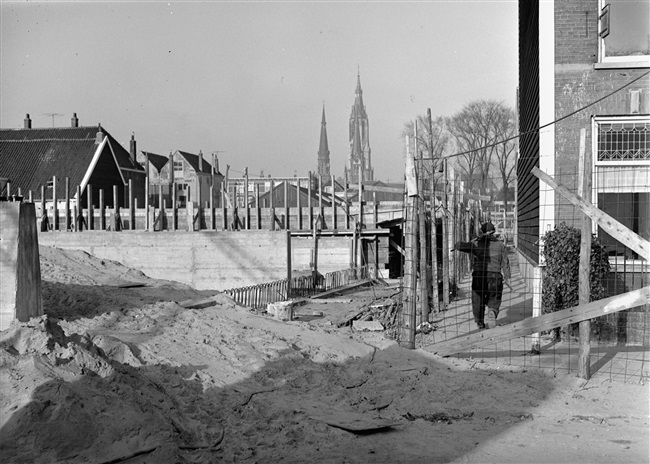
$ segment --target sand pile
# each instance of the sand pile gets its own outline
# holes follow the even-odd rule
[[[46,317],[15,325],[0,334],[0,454],[5,462],[117,463],[308,462],[366,463],[491,462],[643,462],[648,452],[648,391],[642,385],[581,383],[574,378],[553,373],[512,369],[468,360],[436,357],[424,352],[403,350],[379,334],[358,333],[351,327],[338,328],[325,318],[283,322],[238,306],[222,294],[215,297],[215,305],[204,309],[185,309],[176,302],[215,293],[199,292],[177,283],[153,280],[116,263],[102,262],[89,255],[49,249],[42,251]],[[145,283],[145,287],[115,287],[116,281]]]

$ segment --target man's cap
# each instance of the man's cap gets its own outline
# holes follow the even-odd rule
[[[481,232],[484,234],[494,233],[495,231],[495,227],[491,222],[487,222],[481,225]]]

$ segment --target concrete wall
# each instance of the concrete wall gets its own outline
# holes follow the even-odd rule
[[[245,231],[157,232],[135,231],[110,232],[102,231],[85,231],[76,233],[62,232],[50,232],[40,233],[39,244],[66,249],[80,249],[100,258],[118,261],[127,266],[140,270],[150,277],[179,281],[198,289],[219,290],[252,285],[287,278],[287,231]],[[319,272],[324,273],[349,267],[350,237],[319,238]],[[308,270],[313,242],[311,238],[292,238],[292,269],[298,271]]]
[[[0,269],[0,330],[6,330],[13,320],[27,321],[32,317],[43,315],[41,292],[41,279],[35,211],[34,204],[0,202]]]

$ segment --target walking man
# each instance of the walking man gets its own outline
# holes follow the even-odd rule
[[[510,275],[510,267],[505,244],[495,237],[495,227],[490,221],[481,225],[481,236],[469,242],[457,242],[454,249],[464,252],[469,253],[473,256],[472,291],[472,306],[474,319],[479,329],[492,328],[496,327],[496,322],[501,303],[504,281],[509,287]],[[486,305],[488,309],[486,314]]]

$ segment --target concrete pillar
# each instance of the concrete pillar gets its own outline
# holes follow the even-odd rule
[[[13,320],[26,321],[33,317],[37,317],[43,314],[41,291],[41,280],[35,204],[18,202],[1,202],[0,207],[0,221],[3,225],[0,229],[0,276],[0,330],[6,330]]]

